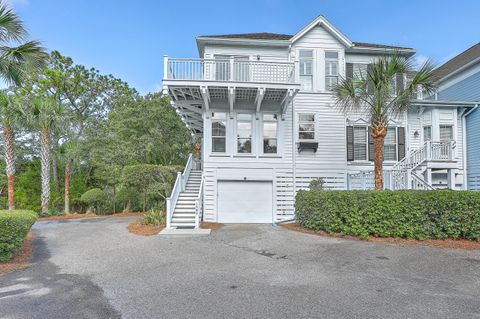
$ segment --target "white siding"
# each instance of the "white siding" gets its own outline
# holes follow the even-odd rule
[[[204,58],[212,58],[216,55],[226,55],[245,56],[249,56],[253,60],[257,60],[257,56],[260,56],[260,61],[288,62],[288,48],[284,47],[251,46],[220,45],[209,44],[205,46],[204,51]]]

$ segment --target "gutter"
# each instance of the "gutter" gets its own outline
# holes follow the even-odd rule
[[[474,111],[479,107],[479,104],[475,104],[473,108],[466,112],[462,115],[462,136],[463,142],[462,144],[463,154],[462,158],[464,175],[463,176],[464,181],[463,179],[464,190],[468,190],[467,181],[467,173],[468,169],[467,164],[467,146],[466,125],[466,117]]]

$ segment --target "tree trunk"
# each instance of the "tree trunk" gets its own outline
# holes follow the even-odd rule
[[[66,163],[65,170],[65,179],[64,184],[65,182],[64,195],[64,213],[66,214],[70,214],[70,203],[69,199],[70,193],[70,183],[72,172],[72,168],[73,164],[71,159],[68,159]]]
[[[6,172],[8,183],[8,210],[15,210],[14,189],[15,164],[14,143],[14,134],[12,126],[8,123],[4,123],[4,144],[5,152]]]
[[[374,157],[375,189],[376,191],[380,191],[384,189],[383,172],[384,150],[384,142],[386,134],[388,129],[387,125],[381,124],[373,128],[372,129],[372,137],[374,141]]]
[[[48,212],[49,207],[50,195],[50,162],[51,164],[50,157],[50,139],[49,132],[48,128],[43,128],[41,132],[41,151],[40,149],[41,155],[41,185],[42,189],[41,196],[42,208],[42,212]]]

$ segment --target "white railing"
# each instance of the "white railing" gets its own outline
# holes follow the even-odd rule
[[[176,180],[170,196],[166,201],[166,227],[170,229],[171,221],[176,204],[179,196],[181,192],[185,191],[186,184],[189,176],[192,169],[192,165],[193,161],[192,154],[190,154],[185,167],[183,173],[179,172],[177,174]]]
[[[213,81],[244,82],[290,83],[295,83],[295,66],[299,63],[287,62],[270,62],[264,61],[244,60],[232,58],[228,59],[189,59],[171,58],[164,56],[164,80]]]
[[[373,170],[369,170],[367,171],[362,171],[355,173],[351,173],[347,174],[347,190],[371,190],[375,189],[375,175]],[[384,189],[392,189],[391,182],[392,184],[392,171],[388,170],[384,170],[383,173]]]
[[[195,201],[195,228],[199,228],[202,220],[203,210],[203,192],[204,178],[203,174],[202,174],[199,192],[197,197]]]
[[[426,143],[430,143],[430,156],[428,159],[437,161],[440,160],[452,160],[454,159],[454,155],[453,153],[456,146],[456,143],[453,141],[449,142],[428,142]]]
[[[417,190],[433,190],[434,188],[429,184],[421,177],[419,175],[412,171],[411,174],[411,185],[410,189]]]

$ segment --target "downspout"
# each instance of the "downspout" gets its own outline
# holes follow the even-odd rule
[[[464,190],[468,190],[467,183],[468,183],[467,176],[467,170],[468,172],[467,163],[467,146],[466,125],[466,117],[478,108],[479,104],[476,104],[472,109],[462,115],[462,144],[463,154],[462,158],[463,166],[463,173],[464,171],[463,177],[464,181],[463,179]]]

